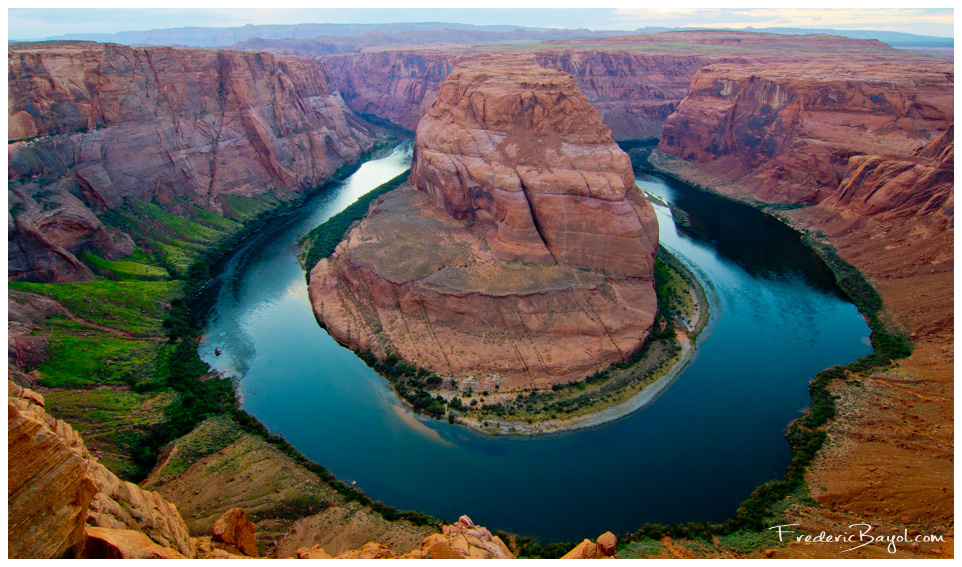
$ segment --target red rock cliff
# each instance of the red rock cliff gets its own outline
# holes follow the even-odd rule
[[[316,317],[340,342],[383,358],[392,353],[409,362],[466,383],[502,384],[502,391],[569,381],[625,358],[642,344],[652,325],[656,303],[651,276],[658,237],[654,210],[635,187],[629,158],[615,145],[597,113],[578,92],[571,76],[527,63],[492,59],[470,62],[452,72],[441,89],[437,104],[419,125],[410,187],[386,195],[328,259],[322,260],[311,272],[310,291]]]
[[[934,61],[906,61],[832,57],[828,56],[799,62],[764,65],[731,63],[711,65],[695,74],[687,96],[666,123],[659,150],[695,163],[727,182],[733,182],[761,201],[780,203],[816,203],[832,195],[851,169],[850,158],[859,155],[911,156],[916,149],[939,136],[953,119],[953,85],[951,64]]]
[[[13,45],[9,51],[8,157],[11,200],[22,204],[7,222],[11,233],[10,272],[13,277],[59,281],[87,277],[68,256],[94,239],[109,240],[98,220],[83,208],[97,211],[121,206],[126,199],[142,199],[168,203],[178,199],[221,213],[224,194],[249,195],[270,192],[284,199],[324,182],[339,166],[352,162],[373,145],[373,133],[346,107],[337,91],[329,84],[324,67],[312,59],[226,51],[183,50],[160,47],[137,49],[111,44],[60,42]],[[30,196],[39,193],[65,211],[62,215],[48,205],[35,210]]]
[[[600,114],[604,124],[610,128],[615,139],[659,137],[666,119],[685,95],[694,72],[712,61],[704,56],[639,54],[619,50],[548,49],[535,53],[537,63],[546,68],[563,71],[573,76],[579,90]],[[446,51],[425,48],[406,51],[389,51],[323,57],[347,104],[357,112],[374,114],[412,130],[416,129],[419,120],[429,111],[437,96],[441,83],[458,61],[478,56],[462,49]],[[508,55],[522,59],[530,56],[522,53]]]

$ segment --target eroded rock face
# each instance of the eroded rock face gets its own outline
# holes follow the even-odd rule
[[[8,552],[10,558],[56,558],[75,553],[83,542],[87,507],[98,489],[86,476],[86,463],[90,457],[78,435],[66,424],[48,417],[43,410],[43,397],[9,382],[8,410]]]
[[[617,538],[610,532],[606,532],[597,538],[596,543],[586,539],[562,557],[562,559],[603,559],[610,558],[614,555],[616,550]]]
[[[377,115],[410,130],[415,130],[420,119],[429,110],[436,99],[440,85],[454,67],[459,57],[455,54],[425,49],[416,51],[387,51],[331,56],[323,58],[347,105],[357,112]]]
[[[596,112],[578,91],[570,75],[512,62],[491,60],[457,69],[442,86],[436,107],[419,123],[411,175],[412,184],[429,196],[433,204],[458,220],[476,223],[475,231],[486,231],[485,242],[500,259],[575,266],[628,275],[650,276],[657,247],[657,223],[652,209],[637,191],[627,191],[635,185],[629,157],[618,149]]]
[[[212,532],[212,540],[226,545],[228,551],[237,551],[249,557],[257,557],[258,551],[255,534],[255,527],[247,518],[244,510],[240,508],[232,508],[224,513],[214,524]]]
[[[752,198],[772,203],[816,203],[834,195],[841,181],[862,162],[849,162],[854,155],[911,156],[921,146],[938,137],[953,120],[953,86],[951,64],[937,60],[896,62],[855,55],[846,59],[828,56],[792,64],[776,63],[760,67],[749,62],[715,64],[696,73],[687,96],[666,123],[659,150],[701,165],[701,169],[744,188]]]
[[[599,113],[604,124],[610,128],[616,140],[651,138],[659,138],[665,122],[686,94],[692,77],[696,71],[710,63],[711,59],[703,55],[671,54],[649,54],[618,50],[567,49],[563,50],[547,50],[536,54],[537,62],[544,67],[569,73],[574,77],[579,90]]]
[[[96,461],[87,450],[80,436],[66,423],[46,414],[42,395],[8,381],[8,500],[9,504],[8,531],[9,554],[11,558],[108,557],[193,557],[195,552],[185,524],[174,506],[156,494],[119,479]]]
[[[375,143],[370,127],[356,118],[329,83],[323,66],[311,59],[255,53],[157,48],[135,49],[119,45],[76,42],[16,44],[9,49],[8,175],[13,213],[8,219],[9,273],[14,278],[41,281],[73,281],[90,279],[91,273],[73,256],[80,248],[93,246],[108,256],[128,255],[134,244],[128,238],[105,229],[93,213],[118,207],[130,199],[153,200],[163,205],[185,202],[222,214],[226,195],[250,196],[270,192],[283,200],[324,182],[339,166],[354,162]]]
[[[598,111],[604,124],[610,128],[615,139],[630,139],[660,136],[665,121],[685,95],[693,74],[712,60],[702,55],[640,54],[622,50],[546,49],[535,54],[537,63],[546,68],[565,72],[573,76],[579,90]],[[377,115],[414,131],[419,121],[431,108],[439,93],[441,84],[458,62],[476,56],[462,49],[439,50],[430,48],[337,55],[322,57],[346,103],[355,111]],[[521,60],[527,55],[515,54]]]
[[[930,222],[938,222],[947,228],[954,228],[954,123],[937,139],[916,151],[913,155],[900,158],[881,155],[852,156],[849,161],[850,172],[840,184],[836,193],[825,201],[824,206],[841,211],[849,217],[875,217],[881,220],[897,218],[906,219],[918,219]]]
[[[604,366],[624,359],[639,347],[651,329],[656,303],[651,276],[657,244],[657,225],[652,207],[635,187],[629,158],[617,148],[595,111],[577,91],[571,76],[534,65],[487,58],[454,70],[442,88],[436,106],[419,124],[410,186],[383,197],[329,260],[322,260],[311,272],[310,293],[317,318],[340,343],[387,358],[392,352],[408,363],[462,380],[492,376],[507,390],[579,379]]]
[[[341,559],[515,559],[514,555],[498,536],[493,536],[488,529],[474,524],[468,516],[461,516],[455,524],[442,526],[442,533],[429,535],[422,540],[418,548],[399,556],[385,545],[374,542],[367,543],[362,548],[346,551],[336,558]],[[297,550],[296,557],[300,559],[329,559],[333,557],[319,545],[309,547],[302,547]]]

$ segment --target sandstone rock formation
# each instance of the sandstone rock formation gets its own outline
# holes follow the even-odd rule
[[[10,557],[54,558],[65,557],[194,557],[194,546],[175,507],[155,494],[119,480],[91,457],[78,434],[67,424],[46,414],[42,395],[8,382],[8,540]]]
[[[614,555],[616,550],[617,538],[611,532],[607,532],[598,537],[596,543],[586,539],[581,543],[562,557],[562,559],[601,559],[610,558]]]
[[[226,512],[215,522],[212,532],[212,540],[226,545],[225,549],[232,552],[237,551],[249,557],[257,557],[258,551],[254,529],[254,525],[247,519],[245,511],[240,508],[232,508]]]
[[[954,123],[942,135],[910,156],[898,157],[879,155],[858,155],[849,159],[849,172],[839,185],[837,191],[825,201],[824,206],[841,211],[847,217],[874,217],[879,220],[901,218],[940,222],[945,228],[954,227]]]
[[[57,42],[12,45],[9,50],[8,173],[12,214],[8,217],[9,275],[19,279],[61,281],[90,279],[90,273],[73,255],[81,248],[95,246],[109,256],[129,255],[134,246],[128,237],[105,229],[93,213],[114,208],[131,199],[155,200],[173,208],[188,203],[223,214],[226,195],[255,195],[267,192],[284,199],[321,184],[340,166],[354,161],[375,142],[370,126],[357,119],[330,84],[322,66],[310,59],[255,53],[157,48],[137,49],[111,44]]]
[[[880,42],[823,35],[782,35],[727,31],[703,31],[699,32],[675,32],[604,38],[545,41],[519,51],[515,48],[491,46],[480,47],[436,46],[393,48],[383,47],[367,52],[322,57],[330,69],[332,78],[349,106],[356,111],[373,114],[414,130],[437,96],[441,83],[456,63],[487,53],[497,53],[520,59],[533,55],[540,66],[572,74],[579,90],[596,109],[616,140],[659,138],[667,119],[686,95],[695,72],[713,63],[746,63],[757,66],[836,56],[839,51],[858,56],[887,57],[895,64],[905,55]],[[307,41],[302,48],[297,42],[285,42],[282,52],[310,55],[319,54]]]
[[[703,55],[645,54],[622,50],[574,49],[543,48],[535,53],[537,63],[546,68],[566,72],[573,76],[579,90],[600,114],[603,123],[610,128],[615,139],[658,137],[666,119],[685,95],[693,73],[712,61]],[[382,51],[322,57],[348,106],[358,112],[376,115],[414,131],[421,118],[429,111],[439,92],[441,84],[459,61],[466,61],[478,56],[469,50],[455,49],[420,48],[400,51]],[[528,55],[516,54],[521,60]]]
[[[651,276],[657,244],[657,224],[652,207],[635,187],[629,158],[617,148],[595,111],[577,91],[571,76],[534,65],[494,58],[475,60],[453,71],[441,89],[437,104],[419,125],[410,183],[415,188],[403,188],[384,197],[328,261],[324,259],[312,270],[310,292],[317,320],[340,342],[383,358],[393,353],[409,363],[460,379],[493,376],[508,390],[580,379],[593,371],[626,358],[641,345],[651,328],[656,304]]]
[[[43,399],[40,395],[8,382],[8,553],[11,558],[48,558],[65,556],[83,544],[87,508],[98,488],[86,476],[86,463],[90,457],[78,435],[68,426],[61,421],[48,418],[43,410]]]
[[[514,559],[513,555],[502,540],[498,536],[494,536],[485,528],[474,524],[468,516],[464,515],[453,525],[446,525],[442,527],[442,534],[436,534],[422,540],[420,550],[415,550],[409,555],[414,558],[427,557],[443,559],[450,558],[485,559]]]
[[[439,50],[422,49],[415,51],[386,51],[332,56],[321,58],[330,70],[331,77],[348,106],[357,112],[377,115],[410,130],[415,130],[421,117],[429,111],[436,98],[440,85],[457,63],[458,55]]]
[[[700,169],[741,187],[748,197],[774,203],[817,203],[833,195],[858,160],[850,165],[850,158],[861,154],[910,157],[915,150],[943,133],[952,121],[954,91],[950,64],[939,61],[894,61],[855,57],[844,58],[827,56],[798,63],[771,64],[761,68],[751,62],[714,64],[695,74],[687,96],[666,123],[659,150],[701,165]]]
[[[185,556],[169,548],[160,546],[144,534],[135,530],[107,529],[88,526],[85,530],[86,535],[81,556],[85,558],[108,559],[185,559]]]
[[[338,559],[512,559],[516,558],[500,538],[491,534],[486,528],[475,525],[468,516],[461,516],[455,524],[442,526],[442,533],[429,536],[422,540],[419,547],[405,554],[397,555],[390,548],[375,542],[369,542],[359,549],[347,551],[337,556]],[[319,544],[311,547],[302,547],[297,550],[296,557],[300,559],[328,559],[333,558]]]

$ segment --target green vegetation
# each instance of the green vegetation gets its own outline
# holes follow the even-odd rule
[[[309,278],[310,270],[323,258],[330,256],[343,238],[353,223],[365,216],[372,202],[379,197],[397,188],[408,180],[409,171],[407,171],[362,196],[358,200],[311,231],[301,239],[300,244],[302,248],[300,259],[302,264],[306,269],[306,277]]]
[[[90,253],[82,254],[81,259],[97,274],[113,280],[129,279],[146,280],[161,280],[169,278],[169,273],[164,268],[141,261],[112,261],[101,258]]]
[[[139,336],[156,336],[162,334],[162,323],[166,315],[166,307],[181,289],[178,281],[121,281],[97,280],[85,282],[50,284],[22,282],[9,282],[9,289],[46,295],[62,303],[77,316],[97,324],[122,329]]]
[[[515,535],[513,538],[518,547],[518,559],[527,558],[556,559],[560,558],[577,546],[581,542],[557,542],[544,545],[532,538],[525,536],[519,536]],[[500,530],[494,533],[505,542],[511,541],[512,535]]]
[[[784,544],[779,541],[777,533],[768,529],[761,531],[738,531],[718,536],[718,540],[719,546],[739,554],[749,554],[767,548],[782,547]]]
[[[136,437],[139,431],[152,426],[162,419],[162,414],[158,410],[173,400],[173,394],[162,392],[146,394],[116,388],[78,389],[43,391],[47,409],[68,422],[82,435],[88,448],[98,455],[101,463],[123,478],[130,478],[136,471],[127,453],[131,438]]]
[[[238,425],[225,414],[205,420],[191,432],[179,440],[174,450],[157,474],[160,479],[165,479],[184,472],[194,463],[228,446],[240,437],[242,431]]]
[[[83,388],[108,384],[135,387],[138,381],[155,374],[157,367],[157,360],[161,346],[157,341],[129,340],[106,334],[99,336],[74,336],[63,334],[50,337],[47,350],[50,357],[37,368],[43,378],[38,382],[41,386],[55,388]]]
[[[617,553],[618,559],[643,559],[656,557],[667,551],[666,546],[656,539],[645,537],[640,537],[628,543],[619,542]]]

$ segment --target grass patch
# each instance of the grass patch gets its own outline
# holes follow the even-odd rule
[[[617,552],[617,558],[622,559],[641,559],[657,557],[667,551],[667,547],[658,540],[642,537],[625,545],[620,545]]]
[[[283,202],[272,195],[268,194],[263,194],[250,197],[239,195],[224,195],[221,197],[225,213],[229,217],[235,220],[242,221],[247,221],[269,212],[279,206]]]
[[[176,441],[172,447],[173,453],[164,466],[158,473],[160,480],[185,472],[191,465],[208,456],[219,451],[232,443],[241,436],[242,431],[233,420],[226,416],[217,416],[204,421],[188,434]]]
[[[191,220],[174,215],[163,210],[155,204],[143,201],[134,201],[129,206],[131,212],[140,216],[141,221],[147,221],[169,238],[176,240],[208,245],[214,244],[223,237],[228,230],[218,230]]]
[[[24,282],[9,282],[10,289],[44,295],[60,301],[77,316],[99,324],[121,329],[143,336],[163,336],[163,321],[166,316],[166,307],[180,291],[180,283],[173,281],[120,281],[98,280],[86,282],[52,284]]]
[[[81,258],[86,264],[107,277],[111,279],[159,280],[167,279],[170,275],[164,268],[146,263],[133,261],[112,261],[101,258],[87,252]]]
[[[161,345],[156,341],[127,340],[109,336],[90,337],[65,335],[50,337],[47,348],[50,358],[35,369],[41,374],[39,385],[52,388],[82,388],[105,384],[123,384],[134,387],[138,379],[153,376],[158,370],[157,361]]]
[[[121,389],[94,389],[90,390],[56,390],[43,392],[47,409],[66,421],[83,436],[85,444],[90,451],[102,453],[100,460],[102,464],[123,478],[128,478],[135,473],[136,467],[130,457],[130,440],[136,437],[140,431],[157,423],[163,416],[158,410],[172,401],[174,396],[168,393],[143,394]]]
[[[752,553],[766,548],[781,547],[785,545],[779,541],[776,531],[765,531],[738,531],[718,536],[719,546],[731,550],[740,555]]]

